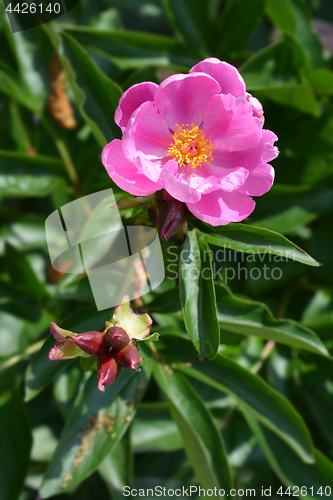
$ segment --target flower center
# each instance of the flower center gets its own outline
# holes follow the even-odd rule
[[[192,168],[200,167],[202,162],[210,163],[213,160],[212,151],[215,147],[211,142],[205,139],[205,134],[203,134],[199,127],[191,123],[191,129],[188,123],[186,125],[186,129],[184,124],[180,125],[177,124],[177,129],[173,136],[174,143],[171,144],[167,152],[167,156],[171,156],[178,162],[180,166],[184,166],[190,163],[192,164]]]

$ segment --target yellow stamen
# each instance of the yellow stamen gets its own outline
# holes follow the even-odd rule
[[[203,134],[199,127],[191,123],[191,129],[189,124],[183,125],[177,125],[177,129],[173,136],[174,143],[171,144],[167,152],[167,156],[171,156],[178,162],[180,166],[185,166],[191,162],[192,168],[200,167],[202,162],[210,163],[213,160],[212,151],[215,147],[211,142],[205,139],[205,134]]]

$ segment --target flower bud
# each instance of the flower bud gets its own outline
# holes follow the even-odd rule
[[[173,199],[162,203],[160,207],[159,221],[158,234],[166,241],[177,232],[184,223],[187,216],[187,212],[186,205],[178,200]]]
[[[166,201],[170,201],[173,200],[173,197],[164,189],[161,190],[161,195],[162,199]]]
[[[140,368],[138,367],[140,359],[140,355],[138,350],[136,346],[133,344],[129,344],[128,346],[118,351],[114,351],[114,355],[117,360],[124,368],[128,368],[133,369],[140,372]]]
[[[103,393],[105,390],[104,385],[109,385],[113,383],[121,372],[122,367],[116,360],[114,356],[113,352],[109,352],[98,359],[97,363],[98,377],[98,387]]]
[[[109,352],[109,348],[105,340],[105,335],[101,332],[95,331],[91,331],[80,334],[75,337],[71,337],[82,350],[88,354],[95,357],[103,356],[105,354]]]
[[[158,222],[158,210],[157,206],[152,206],[154,207],[148,207],[148,214],[150,222],[155,226],[157,226]]]
[[[122,349],[128,345],[130,341],[130,339],[128,335],[124,329],[120,327],[114,327],[116,326],[109,328],[105,334],[105,340],[107,345],[115,349]]]

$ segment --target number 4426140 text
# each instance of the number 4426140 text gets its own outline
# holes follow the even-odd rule
[[[61,10],[61,6],[60,3],[53,3],[55,4],[49,3],[46,7],[41,3],[28,3],[16,3],[14,7],[11,2],[6,8],[6,11],[10,13],[30,14],[41,13],[45,12],[59,14]]]

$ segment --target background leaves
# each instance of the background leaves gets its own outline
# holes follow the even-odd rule
[[[42,498],[46,498],[72,487],[80,482],[96,469],[122,437],[134,416],[136,407],[144,394],[151,368],[151,363],[147,363],[138,377],[135,372],[129,372],[107,389],[106,394],[101,393],[96,391],[96,382],[93,374],[80,394],[69,417],[67,425],[64,429],[53,457],[45,476],[41,491]]]
[[[154,369],[154,373],[156,380],[167,398],[171,414],[178,428],[183,440],[185,449],[192,464],[194,470],[201,484],[207,488],[221,488],[222,486],[230,490],[232,485],[232,481],[222,439],[218,431],[215,426],[212,418],[200,399],[195,393],[191,387],[190,383],[179,374],[175,374],[169,369],[165,369],[160,365],[156,365]]]
[[[2,452],[0,462],[1,469],[0,480],[0,484],[2,495],[4,500],[15,500],[20,493],[29,464],[29,458],[32,441],[30,427],[26,411],[20,394],[17,388],[6,384],[2,373],[1,381],[0,408],[0,422],[1,426],[0,439],[1,448]]]
[[[262,489],[271,487],[273,497],[281,486],[307,486],[307,498],[326,498],[317,491],[322,486],[332,487],[333,434],[330,416],[333,410],[332,365],[333,291],[332,287],[333,117],[333,10],[331,0],[254,0],[244,8],[244,0],[112,0],[80,0],[73,10],[51,23],[13,34],[2,2],[0,8],[0,419],[1,426],[0,491],[5,500],[35,500],[37,496],[76,500],[98,497],[114,499],[123,498],[123,487],[152,488],[158,485],[173,489],[191,486],[254,489],[259,497]],[[153,330],[160,333],[159,342],[140,343],[140,352],[146,361],[139,375],[124,369],[117,382],[100,395],[96,386],[96,375],[82,370],[79,361],[51,362],[47,355],[55,340],[48,336],[51,321],[77,333],[102,328],[112,311],[97,311],[87,277],[58,272],[51,268],[45,237],[45,220],[51,212],[80,197],[112,187],[117,200],[129,196],[113,183],[101,165],[101,149],[121,132],[112,119],[121,94],[132,85],[146,80],[158,83],[175,72],[186,72],[204,57],[219,57],[238,67],[250,92],[262,102],[265,112],[265,127],[277,133],[280,155],[274,162],[276,181],[270,192],[256,200],[256,208],[247,221],[214,228],[190,216],[185,233],[162,245],[167,278],[159,287],[132,304],[135,309],[153,315]],[[55,85],[50,69],[57,55],[62,69],[62,92],[73,120],[71,128],[66,128],[49,104],[50,91]],[[146,207],[142,205],[121,211],[125,225],[153,225]]]

